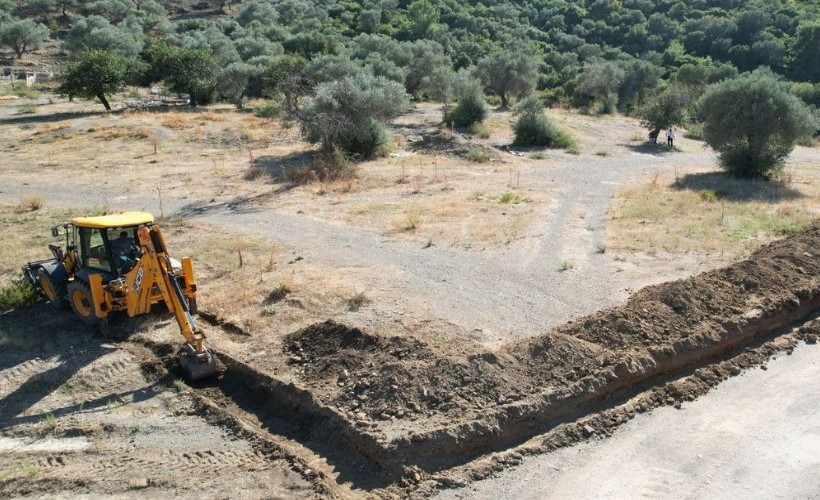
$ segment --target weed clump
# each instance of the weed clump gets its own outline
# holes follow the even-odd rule
[[[268,304],[273,304],[278,302],[285,298],[292,290],[284,283],[279,283],[268,295],[265,301]]]
[[[704,189],[699,192],[699,194],[701,199],[706,202],[713,203],[718,201],[725,197],[725,193],[722,190]]]
[[[12,280],[10,284],[0,289],[0,312],[15,309],[19,309],[31,306],[40,300],[41,294],[28,280],[21,276]]]
[[[490,130],[484,123],[478,122],[470,125],[469,129],[469,133],[480,138],[484,139],[488,139],[490,136]]]
[[[469,161],[477,163],[484,163],[489,162],[492,158],[492,152],[486,148],[479,147],[477,148],[471,148],[466,151],[465,156]]]
[[[347,299],[346,303],[349,311],[357,311],[363,306],[368,304],[372,302],[370,298],[366,296],[365,292],[357,292]]]

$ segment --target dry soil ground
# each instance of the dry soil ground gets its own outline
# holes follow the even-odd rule
[[[35,114],[21,114],[23,100],[0,103],[4,161],[0,174],[4,247],[0,262],[5,284],[22,261],[44,257],[49,225],[75,213],[141,208],[161,214],[176,253],[192,255],[200,277],[200,308],[228,368],[217,383],[189,388],[174,382],[171,349],[180,339],[165,317],[115,325],[126,340],[108,343],[82,330],[68,313],[54,317],[45,305],[1,317],[2,428],[0,480],[8,492],[145,495],[145,488],[166,494],[227,496],[360,495],[368,491],[424,494],[483,475],[480,457],[502,446],[513,446],[551,426],[538,405],[564,409],[556,401],[609,388],[605,369],[630,342],[611,341],[570,326],[544,337],[548,329],[624,301],[636,289],[725,265],[745,257],[765,243],[807,227],[820,211],[816,148],[796,148],[781,182],[730,181],[716,172],[714,156],[697,141],[682,139],[676,150],[642,144],[644,132],[631,118],[586,116],[553,109],[550,116],[578,140],[581,154],[511,149],[510,114],[495,113],[489,121],[490,137],[482,140],[438,128],[439,107],[423,104],[396,122],[396,145],[390,157],[356,166],[357,174],[330,181],[294,128],[222,107],[196,111],[175,108],[102,114],[91,104],[65,102],[45,95],[35,100]],[[727,310],[704,308],[710,317],[730,318],[760,309],[783,321],[800,320],[813,303],[818,271],[799,258],[788,263],[809,273],[781,271],[789,280],[764,291],[737,285],[752,294]],[[453,435],[474,447],[442,458],[454,412],[479,431],[457,429]],[[562,422],[613,405],[578,401]],[[616,375],[650,374],[646,357],[634,350],[636,366]],[[490,150],[493,161],[477,164],[464,154],[475,147]],[[781,297],[794,297],[800,314],[792,318]],[[541,415],[537,425],[521,424],[514,415]],[[637,331],[663,317],[659,312],[626,331]],[[682,349],[662,332],[652,342]],[[402,452],[390,457],[381,448],[390,441]],[[329,319],[348,326],[321,325],[294,332]],[[293,405],[308,422],[296,426]],[[601,324],[618,324],[611,314],[600,316]],[[582,392],[558,394],[566,385]],[[648,350],[656,366],[666,362]]]

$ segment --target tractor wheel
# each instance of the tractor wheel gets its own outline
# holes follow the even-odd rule
[[[54,308],[68,310],[70,307],[69,303],[66,297],[67,295],[66,284],[63,282],[55,282],[44,269],[40,268],[38,272],[39,283],[44,293]]]
[[[95,326],[100,323],[100,319],[95,314],[91,291],[88,285],[82,281],[76,280],[68,284],[67,288],[68,292],[68,298],[72,308],[77,316],[88,325]]]

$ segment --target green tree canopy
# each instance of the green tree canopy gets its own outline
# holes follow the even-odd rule
[[[29,19],[24,20],[14,20],[0,26],[0,44],[11,48],[15,53],[18,59],[22,57],[25,52],[39,48],[48,37],[48,29],[44,26]]]
[[[718,152],[721,166],[732,174],[747,177],[764,177],[774,170],[782,166],[797,140],[808,135],[817,125],[811,112],[801,100],[790,92],[789,85],[780,81],[770,70],[757,70],[708,87],[698,104],[703,123],[703,135],[705,142]]]
[[[114,51],[127,58],[136,58],[144,47],[144,37],[140,27],[124,23],[117,26],[112,25],[108,20],[100,16],[90,16],[75,21],[68,32],[64,41],[64,47],[71,55],[78,55],[84,51],[93,49]]]
[[[820,20],[815,20],[802,24],[798,28],[792,48],[791,76],[799,81],[808,81],[814,83],[820,83]]]
[[[684,89],[676,87],[670,87],[651,99],[637,110],[637,116],[641,118],[642,125],[647,127],[655,132],[675,126],[684,125],[688,122],[689,118],[688,112],[692,101],[688,92]]]
[[[538,69],[535,59],[523,51],[513,51],[507,49],[492,54],[479,61],[476,70],[476,74],[487,88],[501,99],[501,108],[506,109],[509,105],[509,101],[512,96],[518,97],[528,94],[534,88]]]
[[[113,51],[92,49],[83,53],[79,60],[67,65],[64,71],[62,84],[56,90],[62,95],[91,99],[96,98],[100,100],[107,111],[112,109],[106,96],[121,91],[129,74],[129,61],[119,54]]]
[[[611,113],[615,111],[615,106],[617,102],[617,93],[627,74],[615,63],[608,61],[599,61],[591,63],[585,65],[583,71],[577,78],[577,88],[578,92],[592,97],[598,100],[602,105],[601,110],[605,113]]]
[[[212,101],[216,92],[219,72],[220,68],[215,57],[205,50],[196,48],[166,46],[162,46],[154,51],[151,62],[151,74],[163,77],[162,78],[172,92],[188,94],[191,106],[207,104]]]

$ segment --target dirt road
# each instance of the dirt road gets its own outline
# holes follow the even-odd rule
[[[819,346],[805,345],[795,350],[792,356],[783,355],[769,362],[766,370],[756,369],[724,382],[708,394],[691,403],[685,403],[680,411],[667,406],[637,417],[617,431],[611,438],[589,442],[546,455],[525,458],[519,466],[504,471],[490,479],[474,483],[465,488],[445,491],[436,499],[472,498],[552,498],[820,498],[817,480],[820,474],[820,388],[816,382],[820,376]]]

